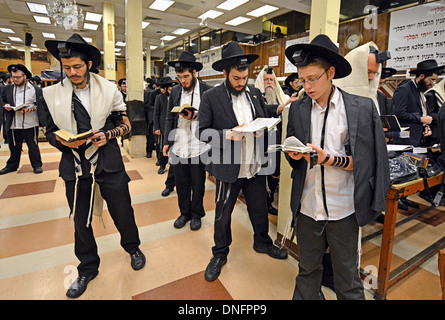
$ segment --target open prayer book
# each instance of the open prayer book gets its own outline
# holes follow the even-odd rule
[[[29,106],[28,104],[22,104],[18,106],[3,106],[6,108],[10,108],[14,111],[18,111],[24,108],[30,107]]]
[[[189,110],[193,111],[197,110],[197,109],[188,104],[183,104],[185,105],[173,107],[171,111],[173,113],[183,113],[185,110]]]
[[[394,115],[381,115],[380,117],[382,124],[383,128],[385,128],[390,132],[399,132],[399,133],[398,137],[403,138],[409,138],[410,136],[409,127],[401,127],[399,122],[396,116]]]
[[[70,133],[70,132],[63,129],[62,129],[55,132],[53,133],[65,141],[70,142],[86,139],[96,134],[91,131],[89,131],[79,134],[75,135]]]
[[[290,136],[292,137],[289,137],[285,140],[283,145],[270,145],[268,148],[268,152],[272,152],[281,151],[285,152],[286,151],[303,153],[307,153],[312,151],[313,149],[312,148],[305,145],[299,140],[294,136]]]
[[[256,118],[255,120],[244,126],[232,129],[232,131],[247,133],[252,133],[263,130],[271,130],[275,128],[277,124],[281,122],[281,118]]]

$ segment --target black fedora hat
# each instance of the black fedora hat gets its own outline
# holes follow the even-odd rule
[[[322,58],[332,64],[335,68],[335,74],[334,79],[344,78],[350,74],[352,70],[352,68],[348,61],[339,54],[339,48],[333,43],[329,37],[323,34],[319,34],[308,44],[297,44],[290,46],[285,50],[285,54],[287,58],[290,62],[294,64],[298,67],[296,58],[299,57],[303,58],[309,55]]]
[[[203,67],[202,63],[196,61],[196,58],[192,53],[184,51],[180,54],[178,61],[172,61],[168,62],[168,65],[176,69],[180,67],[180,66],[187,67],[191,66],[192,67],[197,71],[199,72]]]
[[[409,73],[418,75],[423,73],[425,72],[429,72],[436,71],[438,74],[443,68],[444,70],[445,66],[439,66],[436,60],[432,59],[428,60],[426,60],[418,63],[416,69],[410,71]]]
[[[174,81],[171,77],[167,76],[168,77],[161,78],[160,83],[161,88],[162,86],[164,87],[173,86],[174,82]]]
[[[385,79],[392,76],[397,73],[397,70],[393,68],[391,68],[383,67],[382,70],[381,79]]]
[[[217,61],[212,64],[212,68],[217,71],[222,71],[227,66],[244,59],[246,64],[248,65],[252,63],[257,60],[259,56],[255,54],[245,54],[241,46],[236,42],[230,42],[222,48],[222,59]]]
[[[8,66],[7,69],[9,73],[18,71],[18,70],[23,72],[26,76],[27,79],[29,79],[32,77],[32,73],[22,64],[12,64]]]
[[[78,34],[74,33],[69,39],[65,41],[53,40],[49,40],[45,41],[45,46],[48,50],[54,57],[60,61],[60,56],[61,51],[68,51],[73,49],[79,51],[83,53],[92,61],[92,65],[91,70],[97,69],[100,65],[101,61],[101,52],[95,47],[89,44]]]
[[[290,74],[284,81],[284,83],[286,86],[290,86],[290,82],[292,82],[299,77],[298,73],[294,73]]]

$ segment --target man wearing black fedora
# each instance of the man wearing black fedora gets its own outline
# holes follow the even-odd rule
[[[139,248],[140,241],[128,186],[130,179],[125,170],[119,146],[116,138],[125,134],[132,129],[126,113],[126,106],[115,84],[91,72],[99,67],[101,60],[101,54],[99,50],[85,41],[79,34],[73,34],[67,41],[49,40],[45,42],[46,49],[61,63],[61,70],[65,72],[66,78],[59,83],[44,89],[42,102],[45,112],[46,136],[50,144],[63,152],[59,167],[60,176],[65,182],[67,199],[74,219],[74,251],[80,262],[78,266],[78,277],[71,285],[66,293],[69,298],[76,298],[84,293],[90,280],[97,276],[100,261],[91,223],[93,215],[101,216],[103,209],[103,199],[107,204],[108,210],[121,237],[120,244],[130,256],[131,266],[135,271],[144,267],[146,260],[144,255]],[[87,138],[71,142],[64,140],[55,134],[59,129],[63,129],[74,135],[91,131],[93,135]]]
[[[215,244],[212,249],[213,256],[205,271],[205,280],[210,281],[216,280],[226,262],[232,240],[231,233],[231,215],[241,189],[246,202],[250,220],[253,226],[254,238],[253,249],[259,253],[265,253],[276,259],[287,259],[287,252],[273,245],[273,241],[268,234],[269,227],[266,182],[266,177],[273,172],[276,168],[265,168],[262,172],[261,149],[261,140],[256,138],[264,137],[269,135],[242,134],[231,129],[250,123],[255,119],[269,117],[271,111],[265,106],[265,101],[260,90],[247,84],[250,64],[259,57],[255,54],[246,54],[238,43],[232,42],[222,48],[222,59],[216,62],[211,66],[215,70],[223,72],[225,80],[222,84],[206,92],[202,99],[199,117],[199,135],[201,140],[211,145],[211,154],[206,169],[216,180],[216,201],[214,231],[214,240]]]
[[[4,130],[6,132],[10,153],[10,157],[6,163],[6,167],[0,170],[0,175],[6,174],[10,172],[16,171],[19,167],[23,141],[26,142],[29,152],[29,157],[34,173],[38,174],[43,172],[42,167],[41,154],[38,146],[39,116],[41,107],[39,102],[42,94],[41,88],[33,84],[28,81],[32,76],[31,72],[22,64],[12,64],[6,69],[11,73],[13,82],[2,89],[2,106],[6,115],[5,119]],[[26,105],[22,109],[15,111],[11,108]]]
[[[429,145],[428,137],[432,135],[431,125],[434,119],[430,114],[424,93],[433,87],[441,70],[445,69],[445,66],[439,66],[435,59],[423,61],[417,64],[417,68],[409,72],[416,77],[415,78],[398,87],[395,91],[392,100],[393,101],[394,113],[397,117],[402,127],[409,127],[410,134],[410,138],[398,138],[394,141],[399,144],[406,144],[416,146],[425,145]]]
[[[194,133],[198,128],[201,99],[204,93],[212,87],[197,79],[197,73],[204,67],[201,63],[196,61],[196,57],[192,53],[182,52],[178,60],[169,62],[170,66],[174,68],[180,85],[173,87],[169,99],[165,126],[163,154],[170,156],[170,170],[173,169],[180,213],[174,224],[174,228],[182,228],[190,220],[190,229],[195,231],[201,229],[201,220],[205,215],[203,200],[205,192],[205,182],[206,178],[205,163],[208,154],[209,146],[197,139]],[[181,114],[171,112],[173,107],[186,105],[187,104],[194,108],[193,112],[185,109]]]
[[[291,211],[294,215],[295,227],[300,261],[293,299],[319,299],[320,286],[323,272],[322,262],[326,247],[330,248],[335,286],[335,292],[338,299],[364,299],[364,291],[359,272],[360,227],[372,221],[386,209],[386,196],[389,185],[389,170],[385,138],[378,112],[375,105],[371,99],[346,93],[332,84],[332,80],[347,77],[352,69],[348,61],[340,55],[338,47],[325,35],[318,35],[308,44],[299,44],[288,47],[285,51],[285,55],[298,69],[300,83],[308,96],[293,103],[290,108],[287,132],[288,137],[295,137],[312,148],[314,152],[308,153],[285,152],[292,169]]]

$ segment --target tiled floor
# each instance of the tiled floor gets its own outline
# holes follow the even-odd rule
[[[205,208],[207,214],[199,231],[191,231],[188,225],[182,229],[175,229],[172,224],[179,214],[176,192],[165,198],[161,196],[167,174],[157,175],[156,159],[142,158],[134,159],[123,152],[126,168],[132,180],[130,187],[134,209],[142,243],[141,248],[147,257],[147,264],[142,270],[135,272],[130,268],[130,257],[120,247],[118,234],[108,214],[104,214],[105,228],[99,221],[93,220],[93,227],[98,244],[101,261],[99,276],[90,283],[86,292],[78,299],[223,300],[289,300],[292,295],[295,277],[299,271],[297,261],[291,257],[283,261],[271,259],[266,255],[255,253],[252,248],[252,232],[245,205],[240,201],[235,207],[232,222],[233,241],[227,263],[217,281],[209,283],[204,280],[204,270],[211,257],[211,248],[213,244],[213,230],[215,187],[211,180],[206,183]],[[59,178],[57,169],[60,153],[45,142],[40,144],[44,165],[42,174],[37,175],[32,172],[25,146],[19,171],[0,177],[0,299],[65,299],[66,288],[75,277],[77,261],[73,251],[73,227],[69,219],[63,181]],[[392,263],[397,266],[444,235],[445,229],[443,208],[439,207],[420,218],[397,228]],[[389,289],[387,298],[391,300],[442,299],[436,255],[414,272]],[[381,240],[381,235],[364,244],[361,260],[362,268],[372,269],[378,266]],[[4,167],[9,155],[7,145],[1,144],[0,153],[0,168]],[[363,236],[383,228],[379,223],[373,223],[363,229]],[[274,241],[277,237],[275,217],[270,216],[270,234]],[[327,299],[335,299],[333,292],[326,288],[322,288]],[[366,299],[373,299],[373,291],[367,288]],[[399,220],[415,211],[411,210],[399,215]],[[420,198],[412,197],[423,203]]]

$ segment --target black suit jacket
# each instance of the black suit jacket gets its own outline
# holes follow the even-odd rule
[[[379,104],[380,115],[393,115],[394,113],[393,108],[392,99],[387,97],[383,92],[379,91],[377,91],[377,100]]]
[[[224,84],[222,84],[207,91],[202,98],[199,113],[199,140],[211,144],[211,151],[209,155],[209,162],[205,169],[217,179],[224,182],[233,183],[238,179],[240,169],[241,151],[242,146],[240,141],[232,141],[225,138],[225,132],[239,125],[236,118],[230,99]],[[276,114],[276,109],[270,109],[266,106],[265,101],[260,91],[256,88],[249,86],[248,94],[253,104],[255,111],[255,118],[260,117],[269,117]]]
[[[397,88],[392,98],[394,109],[394,113],[397,117],[402,127],[409,127],[410,134],[410,138],[400,138],[394,139],[394,142],[398,144],[406,144],[415,146],[419,146],[421,144],[421,140],[423,136],[423,124],[421,123],[422,109],[420,98],[420,93],[415,84],[411,80]]]
[[[154,110],[154,106],[152,105],[150,105],[150,98],[151,94],[154,90],[150,88],[148,88],[144,90],[144,111],[146,119],[147,125],[148,126],[150,126],[153,122]]]
[[[174,143],[174,134],[169,134],[172,130],[176,129],[179,116],[178,114],[171,113],[172,108],[180,105],[181,98],[182,92],[182,85],[177,85],[172,88],[168,105],[166,119],[165,124],[164,141],[164,145],[170,145]],[[202,105],[202,100],[204,93],[208,90],[212,88],[212,87],[208,85],[203,82],[198,81],[201,99],[201,103]],[[201,106],[199,109],[199,115],[201,111]],[[171,139],[168,139],[169,135],[170,135]]]
[[[8,111],[2,107],[7,104],[14,106],[14,85],[10,84],[2,88],[1,93],[2,97],[1,98],[1,106],[5,115],[4,132],[8,132],[14,119],[16,112],[12,110]],[[37,107],[37,111],[39,119],[40,127],[45,125],[43,116],[41,103],[40,103],[42,95],[42,89],[34,84],[30,84],[35,88],[36,92],[36,99],[35,103]]]
[[[160,130],[162,135],[165,131],[165,126],[167,113],[168,103],[168,98],[166,94],[165,94],[160,93],[162,94],[160,94],[156,96],[154,109],[155,109],[154,114],[154,131],[159,130]]]
[[[372,221],[386,209],[386,198],[389,187],[389,166],[385,138],[380,118],[372,99],[349,94],[340,90],[345,104],[348,126],[350,144],[349,148],[353,159],[354,167],[353,171],[354,181],[354,207],[358,224],[363,226]],[[311,119],[312,99],[308,95],[304,98],[293,102],[290,107],[287,131],[287,137],[294,136],[305,144],[311,143]],[[300,209],[300,203],[307,171],[307,161],[303,159],[296,161],[285,155],[293,169],[291,175],[292,179],[291,204],[292,212],[298,213]]]

